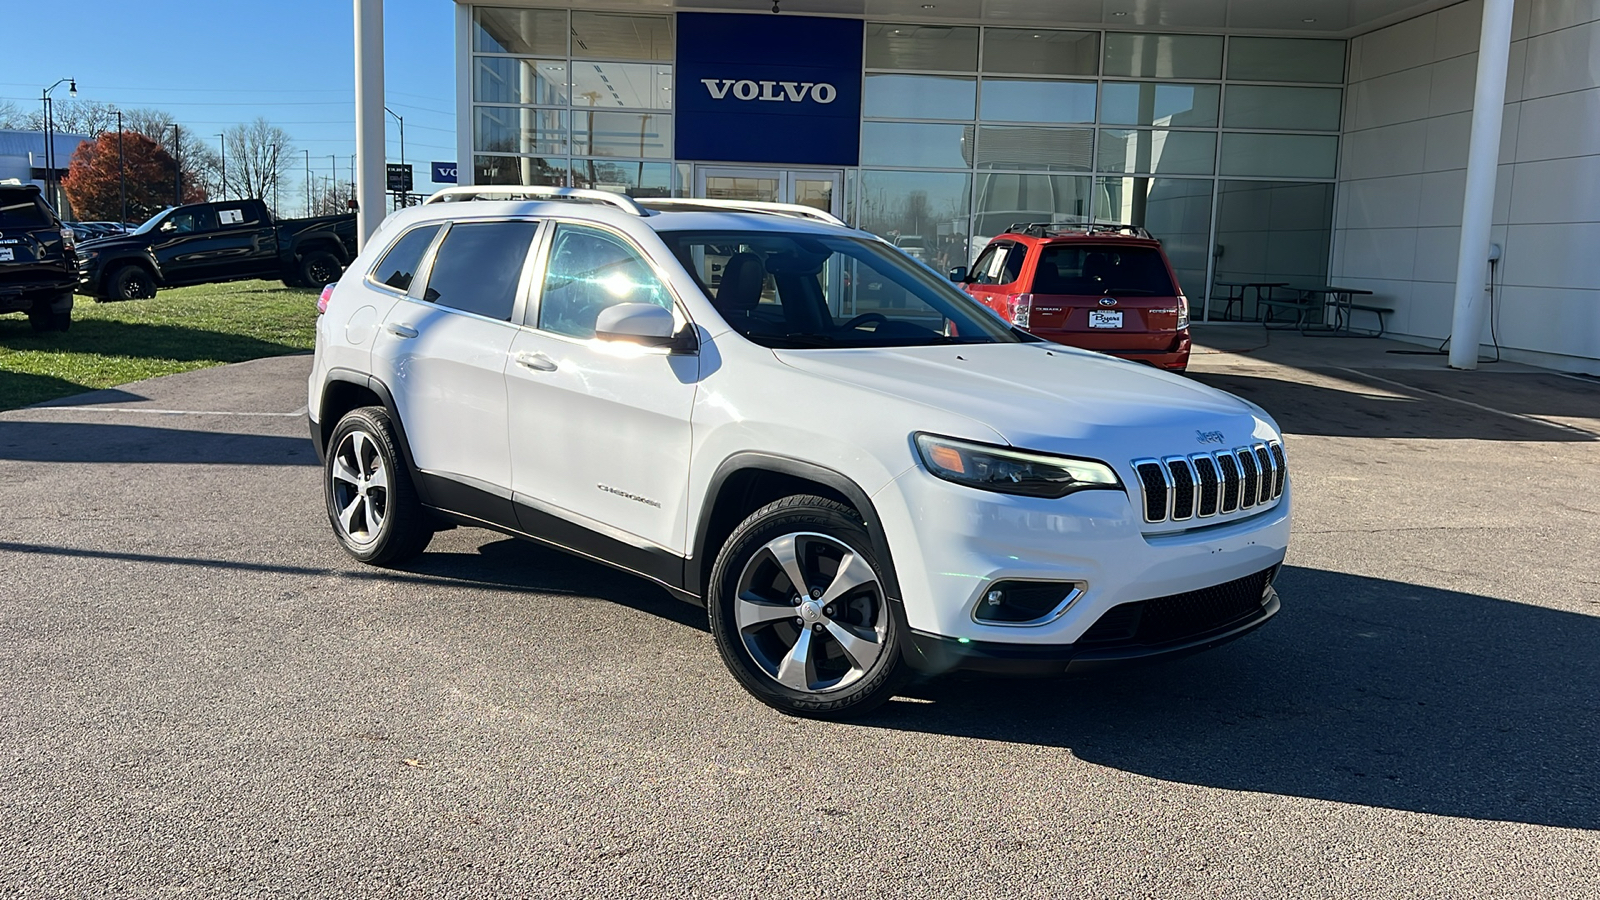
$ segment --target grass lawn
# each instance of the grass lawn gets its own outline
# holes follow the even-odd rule
[[[288,288],[277,282],[249,281],[161,290],[155,299],[104,303],[77,296],[70,332],[33,334],[24,314],[0,315],[0,410],[157,376],[223,364],[312,350],[314,343],[316,290]]]

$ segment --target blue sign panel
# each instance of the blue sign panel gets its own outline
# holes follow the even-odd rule
[[[431,181],[437,184],[453,184],[458,183],[457,170],[457,162],[441,162],[435,161],[431,163],[432,172]]]
[[[675,81],[675,156],[680,159],[734,162],[852,166],[858,165],[862,78],[863,21],[859,20],[779,15],[679,13]]]

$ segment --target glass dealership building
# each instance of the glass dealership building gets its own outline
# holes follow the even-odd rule
[[[1198,318],[1224,314],[1221,282],[1337,283],[1372,290],[1394,333],[1424,341],[1449,335],[1461,232],[1483,0],[1452,4],[1382,0],[1363,5],[1302,0],[1270,5],[1233,0],[1176,0],[1147,4],[1030,0],[854,3],[788,0],[775,16],[768,0],[697,5],[623,0],[581,5],[458,4],[458,156],[461,183],[570,185],[654,195],[763,199],[814,204],[890,240],[940,269],[968,262],[987,240],[1017,222],[1117,222],[1142,225],[1162,240]],[[1600,265],[1566,233],[1551,250],[1552,227],[1600,238],[1600,72],[1583,63],[1600,53],[1600,13],[1576,0],[1516,0],[1490,233],[1503,258],[1484,277],[1496,287],[1493,337],[1531,361],[1579,371],[1600,371]],[[1561,195],[1588,190],[1586,205]]]

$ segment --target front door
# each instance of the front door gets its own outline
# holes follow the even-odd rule
[[[782,169],[759,167],[702,167],[696,169],[695,197],[709,199],[743,200],[802,204],[830,213],[840,218],[844,217],[843,204],[842,171],[829,169]]]

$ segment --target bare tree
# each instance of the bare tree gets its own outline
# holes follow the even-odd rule
[[[291,165],[292,144],[290,135],[281,128],[272,125],[264,118],[258,117],[255,121],[229,129],[226,133],[226,190],[230,196],[266,199],[270,200],[282,183]]]
[[[52,127],[57,134],[75,134],[93,137],[115,128],[118,109],[114,104],[99,101],[57,100],[52,103]],[[12,127],[22,130],[43,131],[43,110],[42,106],[24,114],[13,105]]]
[[[352,182],[332,180],[318,176],[310,185],[310,204],[312,216],[337,215],[349,212],[348,204],[355,194],[355,187]]]
[[[0,130],[32,130],[28,116],[12,101],[0,101]]]

